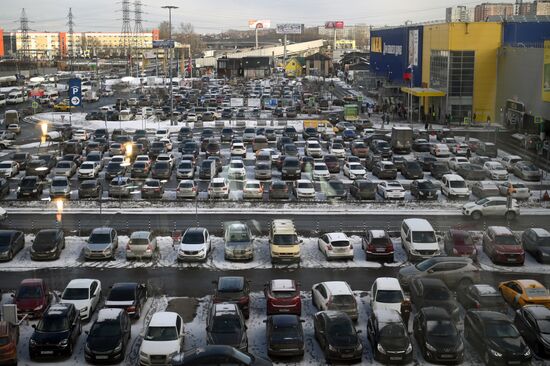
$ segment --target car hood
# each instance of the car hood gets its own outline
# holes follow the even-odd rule
[[[477,207],[479,206],[474,202],[470,202],[465,204],[464,203],[463,208],[468,209],[478,208]]]
[[[450,349],[454,350],[459,347],[459,345],[462,343],[460,339],[461,338],[449,337],[434,336],[428,334],[426,338],[427,342],[433,346],[437,349],[441,351],[441,349]]]
[[[524,253],[524,251],[522,247],[518,245],[494,245],[495,248],[498,252],[510,254],[520,254]]]
[[[406,350],[410,343],[410,341],[408,337],[383,337],[385,338],[381,338],[379,342],[386,351],[392,351],[397,352]]]
[[[53,332],[46,332],[34,331],[31,337],[31,339],[40,344],[57,344],[63,340],[67,339],[69,336],[69,331]]]
[[[240,332],[236,332],[234,333],[210,333],[210,339],[212,344],[221,345],[227,345],[237,347],[240,345],[242,338],[242,333]]]
[[[492,338],[488,339],[488,346],[502,353],[521,353],[523,354],[526,350],[526,345],[521,337],[514,338],[510,337],[504,338]]]
[[[100,244],[87,244],[87,248],[94,251],[107,249],[107,248],[111,246],[111,244],[109,243],[102,243]]]
[[[19,311],[31,311],[43,304],[43,302],[41,298],[37,299],[16,299],[15,302]]]
[[[401,303],[386,303],[374,302],[373,301],[372,306],[374,312],[381,310],[387,310],[391,311],[394,310],[400,313],[401,311]]]
[[[203,249],[205,249],[206,245],[204,244],[186,244],[182,243],[179,245],[179,249],[181,250],[188,251],[199,251]]]
[[[172,341],[151,341],[143,340],[141,346],[140,351],[148,355],[169,355],[176,352],[180,352],[180,343],[178,340]]]
[[[69,303],[74,304],[75,308],[80,311],[82,309],[86,307],[91,307],[90,300],[87,299],[83,300],[73,300],[61,299],[61,302],[65,303]]]
[[[455,245],[454,248],[457,252],[457,253],[461,255],[464,254],[471,254],[476,250],[475,246],[463,245]]]
[[[121,343],[121,339],[119,336],[103,337],[93,337],[89,336],[87,339],[86,344],[90,350],[97,352],[105,352],[110,351],[114,349]]]

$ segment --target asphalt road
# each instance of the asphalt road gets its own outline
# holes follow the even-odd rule
[[[104,225],[111,226],[121,232],[130,232],[147,228],[160,233],[170,233],[174,230],[184,230],[190,226],[205,226],[212,234],[221,234],[224,222],[239,220],[249,222],[251,227],[255,228],[256,233],[266,234],[271,220],[278,218],[286,218],[294,220],[295,226],[301,235],[310,235],[316,233],[333,231],[360,232],[366,229],[384,229],[397,232],[404,218],[425,218],[431,223],[435,230],[442,231],[452,228],[463,228],[469,230],[482,230],[491,225],[504,225],[516,230],[523,230],[534,227],[547,227],[549,216],[529,216],[523,215],[510,222],[497,218],[486,218],[476,221],[460,215],[447,216],[450,211],[434,212],[427,214],[399,213],[399,209],[389,214],[378,214],[375,209],[360,213],[338,212],[331,214],[308,214],[306,209],[299,213],[287,212],[283,205],[280,210],[264,212],[228,211],[224,212],[218,211],[210,212],[200,210],[197,215],[192,208],[184,213],[143,213],[141,209],[133,209],[128,212],[118,212],[112,209],[99,215],[99,210],[90,210],[83,213],[64,213],[60,225],[68,232],[88,233],[93,228]],[[45,228],[57,227],[55,213],[27,213],[8,210],[8,218],[2,226],[27,232]],[[171,211],[168,206],[165,211]]]

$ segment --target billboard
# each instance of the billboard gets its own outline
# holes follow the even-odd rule
[[[419,30],[417,29],[411,29],[413,30],[409,30],[409,34],[408,57],[408,61],[409,65],[416,66],[418,66],[419,50]]]
[[[376,53],[382,53],[382,37],[371,37],[371,52]]]
[[[543,69],[543,88],[542,93],[543,101],[550,102],[550,40],[546,40],[544,43],[544,56]]]
[[[174,40],[153,40],[152,43],[152,47],[155,48],[173,48],[175,47],[175,43]]]
[[[343,29],[344,27],[344,22],[342,21],[326,21],[325,24],[325,29]]]
[[[248,25],[249,29],[266,29],[270,28],[271,25],[270,20],[259,20],[251,19],[249,20],[248,21]]]
[[[303,32],[304,25],[303,24],[295,23],[285,23],[281,24],[277,24],[276,27],[276,33],[279,34],[302,34]]]

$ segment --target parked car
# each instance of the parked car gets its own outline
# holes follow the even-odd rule
[[[523,248],[528,252],[540,263],[550,263],[550,233],[546,229],[538,228],[531,228],[524,231],[521,237]]]
[[[209,184],[208,189],[208,198],[221,198],[228,199],[230,191],[229,183],[226,178],[213,178]]]
[[[434,230],[430,223],[426,219],[411,218],[403,220],[400,231],[401,241],[409,259],[413,261],[416,261],[433,257],[440,254],[439,244]]]
[[[236,303],[244,316],[247,320],[249,318],[250,310],[250,289],[249,282],[243,276],[220,276],[217,281],[213,281],[213,283],[216,287],[215,292],[212,298],[213,303],[222,303],[227,302],[232,303]]]
[[[377,184],[373,182],[366,180],[361,180],[357,179],[350,186],[349,190],[350,194],[354,199],[361,200],[365,199],[370,200],[374,200],[376,195]]]
[[[329,179],[331,180],[321,182],[321,188],[327,200],[334,199],[338,199],[345,200],[347,197],[347,191],[346,187],[342,181],[337,179]]]
[[[314,199],[316,196],[315,186],[314,185],[310,180],[306,179],[300,179],[294,182],[294,194],[298,200],[303,199]]]
[[[395,311],[401,315],[402,304],[407,303],[410,305],[410,301],[405,295],[401,286],[396,278],[384,277],[378,277],[374,282],[371,288],[370,306],[373,312],[382,311]]]
[[[245,366],[272,366],[271,362],[260,357],[239,351],[233,347],[224,345],[207,345],[192,349],[176,355],[172,361],[172,366],[189,365],[206,365],[211,362],[212,359],[222,359],[230,364],[237,364]]]
[[[411,301],[418,311],[423,308],[430,307],[437,307],[442,308],[450,315],[454,322],[458,321],[460,317],[460,308],[448,286],[444,283],[442,279],[425,277],[414,277],[409,284]]]
[[[178,185],[176,189],[176,196],[179,200],[179,198],[194,199],[197,197],[198,193],[198,188],[193,180],[183,180],[178,183]]]
[[[526,305],[542,305],[550,308],[550,295],[548,289],[538,281],[530,279],[520,279],[500,283],[498,288],[503,298],[509,305],[515,309],[517,309]]]
[[[118,236],[115,229],[108,227],[100,227],[92,230],[84,249],[84,255],[86,260],[103,259],[109,259],[114,260],[118,246]]]
[[[452,157],[448,159],[448,164],[449,168],[455,171],[457,171],[460,165],[468,164],[470,163],[468,159],[465,157]]]
[[[328,154],[330,155],[325,155],[323,158],[323,162],[324,162],[330,174],[336,174],[340,173],[340,162],[337,156],[336,155],[332,155]],[[347,164],[353,163],[348,161],[349,162],[345,162],[345,166]],[[316,165],[314,161],[313,166]],[[359,164],[361,163],[354,162],[354,163]]]
[[[362,248],[365,252],[367,261],[377,260],[381,260],[387,262],[393,262],[394,258],[394,247],[388,233],[384,230],[367,230],[364,237],[362,239]]]
[[[526,305],[516,312],[514,320],[514,324],[533,353],[542,358],[548,360],[550,357],[550,345],[547,340],[548,330],[548,325],[550,321],[550,309],[544,306],[538,305]]]
[[[131,323],[129,318],[125,311],[121,309],[107,309],[99,310],[97,318],[94,322],[89,330],[84,349],[85,353],[85,358],[88,363],[117,362],[124,360],[127,348],[131,340]]]
[[[484,168],[488,177],[493,180],[507,180],[509,179],[509,175],[507,170],[501,163],[492,161],[488,161],[483,164],[483,168]]]
[[[206,261],[211,250],[212,250],[210,234],[206,228],[198,227],[191,227],[186,230],[181,239],[178,249],[177,257],[178,261]]]
[[[252,260],[254,256],[254,240],[247,224],[240,222],[225,223],[224,244],[224,258],[227,260]]]
[[[459,229],[448,229],[443,238],[443,245],[445,254],[449,256],[464,257],[468,257],[475,261],[477,260],[477,250],[473,241],[471,235],[468,231]]]
[[[419,156],[417,159],[420,163],[422,167],[425,172],[429,172],[431,170],[432,164],[434,164],[439,161],[435,157],[428,155],[421,155],[423,156]]]
[[[397,170],[391,161],[378,161],[374,166],[372,169],[372,174],[380,179],[384,179],[395,180],[397,176]]]
[[[528,181],[541,181],[541,172],[539,168],[532,163],[523,161],[520,161],[512,166],[511,171],[515,176],[521,179]]]
[[[151,198],[162,199],[164,192],[164,184],[158,179],[146,179],[143,184],[141,188],[141,198]]]
[[[43,279],[35,278],[31,278],[22,280],[14,295],[12,295],[14,299],[13,303],[16,305],[19,318],[27,315],[29,319],[41,318],[44,311],[51,305],[52,295],[47,284]]]
[[[513,165],[523,160],[520,156],[516,155],[509,155],[507,156],[503,156],[500,160],[501,164],[503,165],[506,170],[511,171]]]
[[[500,196],[500,191],[496,184],[490,181],[478,181],[473,184],[471,188],[472,192],[475,196],[479,198],[483,198],[495,196]]]
[[[329,233],[321,235],[318,239],[318,248],[323,254],[327,260],[336,259],[343,259],[348,260],[353,259],[353,247],[349,239],[345,233],[338,233]]]
[[[466,164],[462,164],[458,166],[457,170],[457,174],[467,180],[475,180],[477,181],[486,179],[487,173],[485,169],[480,165],[468,163]]]
[[[405,161],[401,169],[401,174],[407,179],[423,179],[424,177],[424,173],[422,167],[419,162],[415,161]]]
[[[148,297],[147,285],[143,284],[139,284],[134,282],[119,282],[112,285],[108,296],[105,298],[104,308],[123,309],[131,317],[134,319],[139,319]]]
[[[441,190],[442,194],[451,199],[454,198],[469,198],[471,192],[466,183],[464,179],[460,175],[454,174],[445,174],[441,179]]]
[[[126,257],[128,260],[133,259],[153,259],[159,253],[159,249],[157,239],[151,231],[136,231],[132,233],[126,246]]]
[[[301,357],[304,355],[305,345],[305,339],[302,324],[303,320],[300,319],[298,315],[286,314],[278,314],[274,315],[269,315],[265,321],[266,325],[267,352],[270,357],[284,357],[293,356]]]
[[[89,198],[99,198],[100,192],[102,193],[102,188],[101,184],[98,179],[89,179],[91,180],[86,180],[81,183],[78,190],[78,195],[80,199]]]
[[[512,220],[520,215],[520,209],[517,201],[513,198],[510,203],[506,197],[486,197],[474,202],[470,202],[463,205],[462,210],[463,215],[470,216],[475,220],[479,220],[483,216],[498,216],[506,218],[508,220]]]
[[[264,192],[263,185],[259,180],[248,180],[244,183],[243,190],[243,198],[246,199],[262,199],[263,197]]]
[[[464,337],[473,347],[476,352],[483,358],[485,363],[489,365],[508,364],[512,364],[527,365],[533,356],[530,349],[508,316],[499,312],[468,310],[464,319]]]
[[[430,153],[436,157],[447,157],[451,154],[449,149],[447,145],[445,144],[435,143],[430,146]]]
[[[457,301],[463,306],[466,311],[471,310],[495,311],[507,314],[508,312],[508,307],[501,295],[493,286],[486,284],[471,284],[468,288],[464,288],[457,292]]]
[[[65,239],[63,230],[59,229],[41,229],[36,235],[34,239],[30,250],[31,260],[52,260],[59,259],[61,255],[61,251],[65,248]]]
[[[67,199],[70,198],[71,192],[71,188],[70,183],[67,177],[63,176],[54,176],[51,181],[50,190],[50,198],[63,198]]]
[[[358,318],[358,314],[357,303],[351,289],[347,283],[343,281],[328,281],[315,284],[312,287],[312,302],[315,308],[321,311],[328,310],[332,310],[345,312],[352,320],[356,321]]]
[[[426,180],[422,179],[423,180],[414,180],[410,185],[410,191],[412,196],[419,200],[424,199],[438,199],[438,194],[439,186],[435,184],[430,180]]]
[[[19,186],[17,190],[17,197],[18,199],[26,197],[36,198],[40,198],[43,192],[43,184],[38,176],[31,176],[27,175],[20,180]]]
[[[0,321],[0,339],[2,339],[3,345],[0,349],[0,360],[5,364],[11,364],[15,365],[18,363],[17,348],[19,341],[19,328],[17,325],[7,321]]]
[[[440,307],[427,307],[419,310],[413,321],[413,333],[425,359],[430,362],[445,363],[462,363],[464,356],[464,345],[461,337],[456,327],[455,321],[445,309]]]
[[[0,162],[0,177],[11,178],[18,175],[19,173],[19,167],[18,163],[12,160],[8,160]]]
[[[418,278],[433,279],[437,279],[443,281],[448,288],[455,290],[465,288],[474,283],[479,282],[480,276],[479,269],[474,263],[472,259],[467,257],[446,257],[442,256],[427,259],[415,265],[411,265],[401,268],[398,275],[399,281],[403,287],[409,287],[414,280]]]
[[[315,337],[320,346],[323,351],[325,358],[328,362],[340,362],[344,361],[348,362],[361,360],[363,351],[363,347],[360,339],[351,319],[347,313],[340,311],[319,311],[314,316],[314,331]]]
[[[68,283],[60,297],[60,302],[66,304],[73,304],[78,312],[82,320],[86,320],[90,319],[92,315],[99,305],[101,300],[102,291],[101,282],[96,279],[73,279]]]
[[[413,356],[413,346],[408,334],[408,330],[398,312],[394,310],[377,310],[372,312],[368,319],[367,328],[367,337],[372,347],[375,360],[384,364],[393,363],[411,363]]]
[[[483,236],[482,246],[483,250],[494,264],[517,265],[524,265],[525,253],[521,243],[519,243],[511,230],[506,227],[500,226],[489,226]]]
[[[31,360],[35,360],[39,358],[61,356],[67,357],[72,355],[74,347],[82,331],[82,327],[79,314],[77,310],[73,304],[59,303],[51,306],[45,311],[41,320],[33,327],[34,329],[29,341],[29,353]]]
[[[248,337],[247,337],[245,320],[237,304],[224,302],[220,303],[212,303],[208,311],[206,322],[206,343],[209,345],[228,345],[236,348],[244,352],[248,352]]]
[[[498,187],[500,194],[504,196],[510,196],[515,199],[528,199],[531,195],[530,189],[523,183],[519,182],[501,182]]]
[[[269,198],[270,200],[275,199],[281,199],[288,200],[290,196],[289,195],[289,191],[287,183],[283,181],[278,180],[274,180],[273,182],[272,180],[269,190]]]
[[[184,324],[182,319],[178,313],[165,311],[161,311],[153,314],[143,333],[143,339],[139,351],[139,364],[144,365],[155,365],[153,364],[167,365],[171,364],[171,357],[183,349],[184,339]]]
[[[264,295],[266,299],[266,307],[267,315],[280,314],[294,314],[300,316],[301,314],[302,304],[300,294],[299,284],[295,281],[290,279],[274,279],[264,285]]]
[[[377,192],[384,200],[391,199],[405,199],[405,190],[399,181],[383,181],[377,184]]]
[[[436,161],[431,164],[430,165],[429,171],[431,174],[432,178],[437,179],[441,179],[444,175],[449,174],[451,174],[451,170],[449,168],[447,163],[442,161]]]
[[[25,244],[25,237],[23,232],[15,230],[0,230],[0,261],[9,261],[24,248]]]

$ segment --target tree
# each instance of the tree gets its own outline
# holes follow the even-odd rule
[[[191,49],[192,54],[196,55],[199,54],[206,49],[206,46],[199,34],[195,33],[193,25],[190,23],[181,23],[177,31],[173,36],[176,41],[185,44],[189,44]]]
[[[168,39],[169,37],[169,23],[168,21],[164,21],[160,23],[158,27],[159,31],[159,35],[160,39]]]

